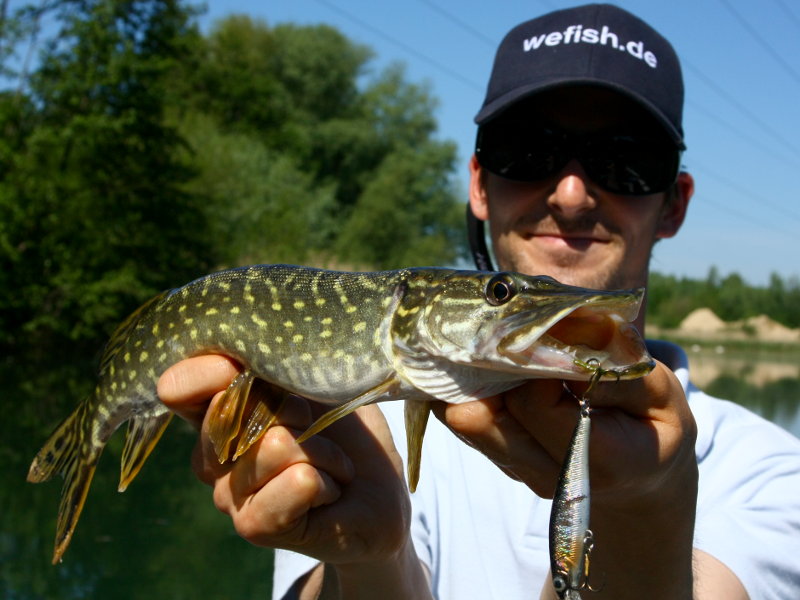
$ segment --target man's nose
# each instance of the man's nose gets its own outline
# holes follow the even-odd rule
[[[579,161],[573,159],[558,173],[556,186],[548,199],[548,204],[552,210],[558,212],[567,218],[573,218],[591,210],[596,207],[596,200],[590,189],[588,182],[588,177]]]

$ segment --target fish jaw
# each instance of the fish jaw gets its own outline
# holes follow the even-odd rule
[[[564,311],[548,328],[523,326],[503,338],[497,346],[497,354],[527,371],[533,371],[540,376],[554,376],[562,379],[583,380],[599,369],[605,379],[634,379],[648,374],[654,367],[655,363],[648,351],[644,340],[634,325],[612,306],[605,306],[605,298],[600,298],[597,302]]]
[[[419,335],[427,352],[496,377],[519,381],[532,378],[555,378],[587,381],[600,369],[605,379],[630,379],[643,376],[651,371],[655,364],[633,323],[642,307],[644,289],[601,291],[562,284],[549,277],[528,276],[515,273],[483,274],[473,278],[474,286],[469,290],[463,280],[452,281],[452,289],[430,299]],[[502,298],[493,297],[498,285],[503,293]]]

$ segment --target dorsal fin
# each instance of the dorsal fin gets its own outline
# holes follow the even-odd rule
[[[127,317],[116,329],[107,343],[102,356],[100,366],[100,372],[105,371],[112,359],[119,351],[122,346],[127,340],[130,334],[139,322],[143,314],[147,312],[150,307],[171,293],[173,290],[167,290],[151,298],[143,304]]]

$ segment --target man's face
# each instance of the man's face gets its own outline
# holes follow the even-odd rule
[[[636,287],[646,284],[651,249],[656,240],[674,235],[681,225],[692,189],[691,177],[683,173],[680,177],[671,201],[667,202],[667,193],[638,196],[618,195],[602,189],[588,177],[580,163],[573,158],[560,172],[544,180],[530,183],[513,181],[482,170],[474,157],[471,163],[470,197],[473,211],[479,219],[488,219],[495,255],[502,268],[536,275],[545,274],[569,284],[608,289]],[[540,95],[536,103],[528,106],[525,113],[533,119],[544,120],[568,132],[582,135],[619,129],[627,132],[650,126],[650,117],[634,103],[611,91],[584,87],[564,89]]]

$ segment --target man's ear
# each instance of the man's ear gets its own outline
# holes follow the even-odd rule
[[[659,239],[670,238],[677,234],[686,216],[689,202],[694,192],[694,182],[693,178],[688,172],[679,173],[670,201],[666,202],[660,220],[658,229],[655,236]]]
[[[474,153],[469,163],[470,180],[469,187],[469,200],[472,211],[476,218],[485,221],[489,218],[488,202],[485,185],[485,176]]]

